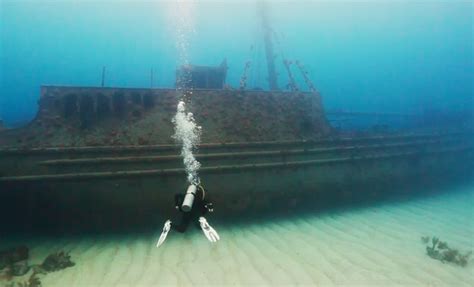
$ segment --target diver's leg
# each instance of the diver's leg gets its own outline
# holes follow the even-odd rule
[[[163,230],[156,245],[156,247],[160,247],[164,242],[166,239],[169,232],[171,228],[171,221],[169,220],[167,220],[164,225]]]
[[[184,233],[189,225],[191,221],[191,218],[189,214],[187,213],[182,213],[181,216],[181,220],[180,218],[179,224],[176,224],[172,225],[172,229],[178,231],[176,232]]]
[[[197,219],[193,220],[193,221],[195,225],[198,229],[201,229],[201,225],[198,219]]]

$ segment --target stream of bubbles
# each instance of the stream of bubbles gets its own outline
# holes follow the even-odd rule
[[[188,85],[189,75],[181,75],[181,80],[177,80],[176,86],[178,101],[177,110],[175,115],[172,120],[174,127],[174,133],[173,138],[177,143],[181,145],[181,154],[187,177],[188,183],[198,185],[200,182],[198,172],[201,165],[196,159],[193,153],[200,141],[201,131],[201,127],[196,122],[192,113],[187,111],[186,102],[190,102],[192,95],[192,88]],[[193,1],[177,0],[173,6],[173,18],[176,22],[176,43],[179,60],[179,64],[185,67],[189,67],[189,39],[191,34],[194,33],[194,23],[193,15],[194,7]],[[185,73],[190,71],[185,69]]]

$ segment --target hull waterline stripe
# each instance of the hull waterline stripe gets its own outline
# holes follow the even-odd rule
[[[265,156],[282,156],[308,154],[319,154],[328,152],[351,151],[356,151],[388,148],[425,146],[435,144],[445,144],[451,142],[456,142],[456,140],[449,139],[444,141],[435,140],[393,144],[381,144],[358,146],[348,146],[324,148],[302,149],[267,151],[245,152],[220,153],[206,154],[196,154],[195,157],[200,160],[211,159],[234,158],[243,158]],[[40,165],[54,166],[55,165],[97,164],[106,163],[128,163],[137,162],[141,163],[150,162],[157,162],[181,160],[183,159],[180,155],[166,155],[162,156],[139,156],[117,157],[82,158],[76,159],[70,159],[48,160],[40,162]]]
[[[418,156],[427,156],[435,154],[453,153],[466,152],[474,149],[471,145],[469,147],[445,149],[436,151],[396,153],[384,155],[368,156],[346,157],[330,159],[286,162],[253,164],[228,165],[209,167],[204,167],[200,169],[200,174],[211,173],[215,173],[242,170],[269,169],[272,168],[294,168],[315,165],[326,165],[350,162],[363,161],[369,161],[394,158]],[[159,176],[180,175],[185,173],[183,168],[174,168],[172,169],[145,170],[106,172],[61,174],[49,175],[16,176],[6,177],[0,177],[0,183],[5,182],[23,182],[46,181],[79,180],[104,179],[113,178],[143,177],[148,176]]]
[[[347,143],[369,141],[402,140],[406,139],[410,140],[447,137],[460,136],[474,136],[473,133],[458,132],[460,133],[432,134],[419,134],[399,135],[364,137],[356,137],[328,138],[317,140],[285,141],[246,142],[244,143],[211,143],[199,145],[198,149],[227,148],[242,148],[279,146],[294,145],[314,145],[332,143],[338,143],[342,144]],[[89,152],[94,153],[106,152],[147,151],[176,151],[181,148],[176,145],[157,145],[135,146],[95,146],[73,147],[52,147],[24,149],[20,148],[0,148],[0,155],[19,154],[38,154],[59,153],[57,154],[85,153]]]

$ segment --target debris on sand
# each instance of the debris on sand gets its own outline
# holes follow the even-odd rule
[[[429,246],[430,239],[429,235],[421,238],[422,242],[428,245],[426,248],[427,255],[433,259],[441,261],[443,263],[448,262],[460,266],[464,267],[468,264],[471,254],[472,256],[472,251],[463,254],[457,249],[450,248],[446,242],[440,241],[438,237],[431,237],[431,246]]]
[[[39,272],[37,273],[47,273],[61,270],[75,265],[75,263],[71,261],[71,257],[68,252],[61,251],[60,252],[51,254],[44,260],[42,264],[38,266],[40,268],[37,268]]]
[[[71,257],[68,252],[62,251],[48,255],[44,261],[40,264],[32,265],[28,264],[29,250],[26,246],[19,246],[14,248],[8,249],[0,252],[0,281],[8,281],[8,283],[1,286],[16,287],[37,287],[41,286],[39,275],[57,271],[76,265],[71,259]],[[13,281],[14,277],[21,277],[23,276],[29,276],[26,281]],[[23,280],[23,278],[18,279]]]

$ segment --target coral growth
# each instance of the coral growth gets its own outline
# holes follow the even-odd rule
[[[441,261],[443,263],[447,262],[464,267],[468,264],[472,251],[465,254],[461,254],[461,252],[456,249],[450,248],[446,242],[441,241],[436,237],[431,237],[431,246],[429,246],[430,238],[429,236],[425,236],[421,238],[423,243],[429,245],[426,248],[427,255],[433,259]]]
[[[75,263],[71,261],[71,258],[68,252],[61,251],[57,253],[50,254],[37,269],[38,274],[39,273],[45,273],[52,272],[64,269],[68,267],[71,267],[75,265]]]
[[[71,261],[70,255],[63,251],[51,254],[44,260],[42,264],[36,265],[28,265],[29,249],[25,246],[19,246],[21,247],[14,248],[0,252],[0,281],[11,281],[15,277],[19,277],[27,275],[32,270],[31,274],[29,276],[27,281],[21,282],[9,282],[4,286],[15,287],[38,287],[42,285],[38,275],[61,270],[75,265],[75,263]]]
[[[0,251],[0,270],[17,262],[25,260],[29,257],[29,249],[25,246],[18,246],[18,247],[6,250]]]
[[[42,287],[41,282],[36,273],[33,273],[26,282],[20,282],[15,285],[13,282],[6,286],[11,287]]]

